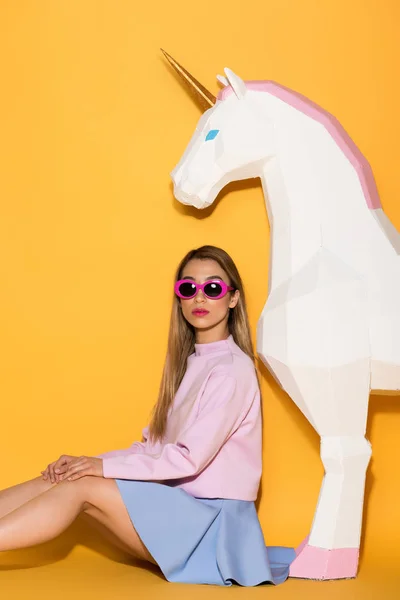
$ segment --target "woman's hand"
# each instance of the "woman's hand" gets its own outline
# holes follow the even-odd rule
[[[45,481],[49,476],[51,483],[58,483],[60,478],[60,474],[66,471],[67,467],[73,460],[77,460],[79,457],[68,455],[60,455],[59,459],[49,464],[45,470],[41,472]]]
[[[69,464],[64,467],[62,473],[59,478],[61,480],[67,480],[72,481],[88,475],[92,476],[103,477],[103,459],[94,457],[81,456],[73,459]]]

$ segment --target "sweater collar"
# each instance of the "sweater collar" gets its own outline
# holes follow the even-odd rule
[[[195,355],[200,356],[212,354],[218,352],[225,351],[229,351],[230,345],[233,341],[233,337],[231,333],[228,338],[214,342],[206,343],[201,344],[195,343]]]

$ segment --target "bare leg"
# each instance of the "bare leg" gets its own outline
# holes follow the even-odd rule
[[[57,485],[50,482],[50,479],[44,481],[41,476],[31,480],[18,484],[0,491],[0,519],[17,508],[46,491]]]
[[[83,521],[89,524],[90,527],[98,532],[101,536],[104,539],[127,554],[136,558],[140,558],[135,554],[133,554],[131,546],[130,547],[118,537],[107,527],[99,520],[92,515],[85,511],[83,511],[79,518]],[[142,559],[145,557],[140,557]],[[145,546],[144,549],[146,551]]]
[[[35,497],[0,519],[0,551],[15,549],[40,544],[56,537],[70,525],[84,508],[84,501],[76,491],[74,486],[58,485]]]
[[[0,551],[22,548],[42,543],[52,539],[64,531],[76,518],[82,512],[86,512],[110,530],[124,545],[133,556],[156,564],[154,560],[143,544],[133,526],[114,479],[87,476],[71,482],[65,481],[53,486],[47,490],[6,515],[0,519]]]

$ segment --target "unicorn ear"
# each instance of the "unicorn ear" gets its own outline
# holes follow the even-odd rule
[[[241,99],[243,98],[246,92],[246,87],[244,81],[231,70],[229,68],[225,68],[224,71],[227,77],[228,81],[235,93],[238,98]]]
[[[217,80],[221,83],[226,87],[229,85],[227,78],[221,75],[217,75]]]

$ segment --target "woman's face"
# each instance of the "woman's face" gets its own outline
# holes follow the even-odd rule
[[[223,326],[227,323],[229,315],[229,309],[235,307],[239,299],[240,292],[238,290],[232,291],[228,291],[225,296],[219,299],[212,299],[208,298],[204,295],[203,291],[199,289],[195,297],[188,299],[179,299],[182,309],[183,316],[194,328],[204,330],[212,329],[218,326]],[[203,283],[211,279],[219,279],[224,281],[228,285],[232,285],[226,273],[215,260],[207,259],[191,259],[184,268],[182,272],[181,279],[191,279],[197,283]],[[202,314],[196,314],[195,310],[206,311]]]

